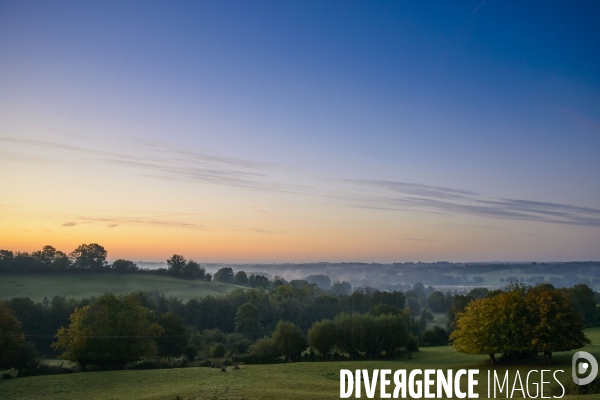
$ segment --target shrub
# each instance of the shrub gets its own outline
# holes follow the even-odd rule
[[[209,353],[211,357],[217,358],[221,358],[225,356],[226,352],[226,348],[224,344],[220,343],[215,343],[210,349]]]

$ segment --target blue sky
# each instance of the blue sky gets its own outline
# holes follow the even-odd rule
[[[600,5],[595,2],[504,2],[488,1],[428,3],[420,2],[0,2],[0,155],[4,154],[0,179],[15,189],[0,197],[7,222],[0,231],[22,230],[20,238],[4,242],[24,250],[55,241],[70,247],[80,238],[130,243],[131,254],[144,256],[143,241],[145,229],[134,229],[136,224],[157,229],[152,239],[167,234],[187,241],[182,250],[210,260],[245,261],[341,259],[362,240],[348,233],[360,229],[380,240],[366,241],[352,257],[368,261],[447,259],[598,259],[600,216],[600,31]],[[123,190],[125,199],[95,203],[111,186]],[[95,179],[105,187],[80,191],[66,183]],[[178,199],[149,199],[170,184]],[[30,186],[48,185],[47,174],[58,183],[40,196]],[[257,210],[291,219],[279,225]],[[197,243],[227,243],[219,253]],[[117,229],[107,230],[94,221],[110,219]],[[77,229],[87,221],[86,231],[64,233],[63,225]],[[262,250],[257,253],[239,251],[250,243]],[[322,234],[328,228],[347,241]],[[205,227],[199,232],[186,230],[186,224]],[[489,245],[481,246],[471,240],[483,237]],[[249,210],[231,219],[231,210]],[[129,255],[125,247],[114,246],[119,254]],[[298,214],[307,217],[302,223],[292,219]],[[463,193],[449,202],[448,193]],[[247,236],[231,233],[248,229]],[[151,219],[160,214],[162,225]],[[160,259],[163,252],[148,255]]]

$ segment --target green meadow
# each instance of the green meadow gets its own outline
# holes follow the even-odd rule
[[[139,290],[158,291],[168,296],[172,295],[180,299],[187,300],[193,298],[228,293],[237,288],[237,286],[214,282],[195,280],[187,280],[166,276],[137,274],[95,273],[67,274],[5,274],[0,275],[0,299],[7,300],[16,297],[28,297],[37,302],[41,302],[46,297],[50,299],[57,295],[67,298],[83,299],[93,296],[99,296],[107,292],[119,295],[131,293]]]
[[[291,363],[268,365],[243,365],[238,371],[229,367],[226,373],[214,368],[196,368],[126,371],[91,372],[62,375],[30,377],[0,381],[0,398],[5,399],[151,399],[283,399],[339,399],[339,369],[392,369],[449,369],[480,368],[478,391],[480,399],[487,398],[487,373],[489,366],[486,356],[473,356],[457,353],[450,345],[445,347],[423,348],[409,360],[405,358],[392,361],[354,361]],[[508,368],[511,388],[517,369],[525,382],[526,371],[546,369],[565,371],[556,375],[571,391],[574,386],[571,381],[571,359],[573,352],[555,353],[553,366],[545,366],[540,359],[519,365],[495,368],[496,373],[503,376]],[[594,342],[585,349],[600,359],[600,328],[586,330],[587,336]],[[562,394],[562,390],[549,373],[544,379],[552,382],[546,387],[545,396]],[[599,399],[600,395],[582,395],[570,394],[564,399]],[[521,398],[521,392],[515,392],[514,398]],[[379,399],[379,386],[375,397]],[[362,398],[366,398],[363,387]],[[533,395],[535,387],[530,386]],[[497,398],[507,398],[504,394]],[[539,374],[535,380],[539,383]],[[466,380],[462,386],[466,388]]]

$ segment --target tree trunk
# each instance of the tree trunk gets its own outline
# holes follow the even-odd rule
[[[489,356],[491,360],[494,365],[497,363],[495,356],[495,354],[494,353],[490,353]]]
[[[552,364],[552,352],[550,351],[544,351],[544,358],[545,364]]]

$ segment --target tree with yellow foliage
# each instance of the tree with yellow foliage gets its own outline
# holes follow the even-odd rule
[[[138,360],[143,357],[155,355],[157,351],[155,339],[165,332],[162,327],[156,323],[153,312],[141,306],[133,295],[129,295],[118,297],[112,294],[107,294],[100,297],[90,305],[77,309],[70,317],[71,322],[68,328],[63,327],[56,333],[57,342],[53,343],[53,348],[66,350],[60,358],[77,362],[83,367],[88,364],[100,365],[104,367],[124,366],[127,362]]]
[[[589,343],[583,332],[583,323],[569,302],[569,298],[562,292],[550,286],[543,286],[527,289],[521,285],[508,286],[509,291],[495,296],[473,301],[466,306],[465,312],[458,315],[457,328],[450,336],[456,351],[471,354],[488,354],[493,362],[496,362],[495,353],[510,355],[517,359],[520,354],[543,352],[546,361],[551,361],[552,351],[565,351],[580,348]]]

